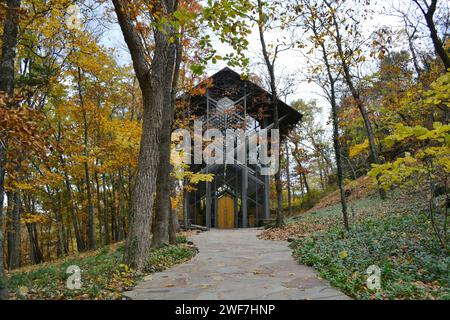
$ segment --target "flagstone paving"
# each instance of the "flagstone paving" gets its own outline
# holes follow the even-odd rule
[[[160,273],[156,273],[139,284],[131,291],[124,293],[127,298],[141,300],[281,300],[302,300],[306,299],[317,300],[346,300],[350,298],[332,287],[327,281],[320,279],[314,269],[297,263],[292,256],[287,243],[262,240],[257,238],[258,231],[255,229],[213,230],[196,235],[191,239],[199,249],[199,253],[189,262],[179,265]]]

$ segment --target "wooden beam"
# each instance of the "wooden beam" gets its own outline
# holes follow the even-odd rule
[[[189,213],[190,203],[189,199],[190,193],[186,191],[183,192],[185,192],[184,205],[184,224],[186,228],[188,227]]]
[[[206,223],[205,221],[206,227],[211,228],[211,203],[212,205],[211,198],[211,184],[210,182],[206,182]]]
[[[266,175],[264,177],[264,187],[263,202],[264,200],[263,218],[266,222],[270,217],[270,202],[269,204],[270,196],[270,176]],[[268,128],[266,129],[269,130],[268,125],[268,121],[266,117],[264,120],[264,128]],[[274,124],[270,125],[273,126],[273,125]]]
[[[218,201],[217,184],[217,179],[215,179],[214,182],[214,224],[215,228],[218,228]]]
[[[235,217],[235,227],[238,228],[239,228],[239,224],[238,203],[238,183],[239,181],[238,177],[239,173],[237,171],[235,174],[235,195],[236,195],[234,199],[234,207],[235,213],[234,211]]]
[[[255,222],[257,228],[259,225],[259,209],[258,192],[258,187],[259,187],[257,183],[255,183],[255,191],[256,189],[255,196],[255,201],[256,205],[255,206]]]
[[[248,180],[248,169],[245,165],[243,168],[242,175],[242,192],[241,197],[242,197],[241,201],[242,221],[242,227],[247,229],[248,225],[248,213],[247,208],[248,210],[247,204],[247,200],[248,194],[247,196]]]
[[[264,213],[263,211],[264,216],[264,220],[268,220],[270,217],[270,206],[269,202],[270,196],[270,182],[269,178],[271,178],[267,175],[265,176],[264,177],[265,184],[264,189]]]

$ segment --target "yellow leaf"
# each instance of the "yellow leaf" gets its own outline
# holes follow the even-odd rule
[[[28,294],[29,290],[26,286],[23,286],[19,288],[19,292],[22,296],[26,296]]]
[[[348,252],[345,250],[341,252],[340,253],[339,255],[341,259],[346,259],[348,256]]]
[[[368,150],[370,146],[368,138],[362,143],[351,147],[349,153],[350,158],[353,158]]]

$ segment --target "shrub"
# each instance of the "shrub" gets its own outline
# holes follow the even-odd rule
[[[448,276],[449,257],[433,239],[431,225],[425,215],[419,214],[399,215],[378,219],[370,219],[363,223],[355,224],[349,234],[339,227],[333,227],[324,232],[320,232],[311,237],[298,240],[291,244],[295,255],[301,263],[312,266],[318,270],[321,276],[329,280],[331,284],[351,296],[358,299],[450,299]],[[367,276],[366,271],[370,265],[376,265],[381,268],[382,289],[376,291],[369,291],[366,285]]]

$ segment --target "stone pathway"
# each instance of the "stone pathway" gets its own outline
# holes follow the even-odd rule
[[[200,251],[190,262],[176,266],[163,272],[154,274],[151,278],[141,283],[131,291],[124,293],[128,298],[142,300],[160,299],[167,300],[291,300],[316,299],[331,299],[335,300],[350,299],[344,294],[333,288],[324,280],[319,279],[316,272],[311,268],[298,264],[291,255],[291,251],[286,243],[261,240],[257,238],[258,231],[254,229],[238,229],[234,230],[214,230],[196,235],[192,239]]]

